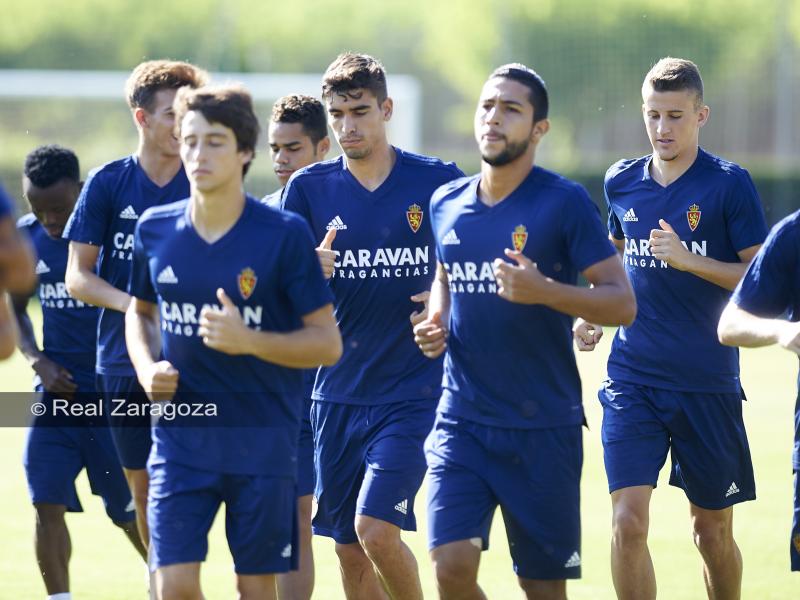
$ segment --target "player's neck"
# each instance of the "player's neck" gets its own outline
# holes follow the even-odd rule
[[[345,156],[345,161],[347,168],[360,184],[370,192],[375,190],[387,179],[393,168],[397,158],[394,148],[386,140],[380,145],[375,147],[368,157],[356,160],[350,159]]]
[[[651,177],[661,186],[666,187],[678,179],[690,168],[697,158],[700,148],[696,145],[691,148],[674,159],[669,161],[665,161],[661,159],[654,152],[649,168]]]
[[[246,202],[246,197],[241,180],[233,180],[231,184],[205,193],[196,189],[192,189],[190,217],[197,234],[208,243],[213,243],[226,234],[236,223],[241,216]]]
[[[163,187],[171,181],[182,167],[181,159],[179,155],[166,155],[155,149],[151,148],[141,139],[137,151],[137,155],[140,166],[149,179],[159,187]]]
[[[526,153],[510,163],[500,166],[492,166],[485,162],[481,162],[481,177],[478,192],[479,198],[485,205],[492,206],[498,204],[516,190],[529,174],[533,167],[534,161],[534,153]]]

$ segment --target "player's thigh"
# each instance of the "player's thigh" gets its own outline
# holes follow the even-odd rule
[[[145,470],[152,443],[149,410],[150,402],[135,376],[98,375],[96,385],[103,398],[105,412],[114,444],[123,467],[130,470]]]
[[[742,400],[740,394],[708,394],[665,392],[661,395],[674,394],[680,408],[672,422],[668,423],[672,438],[672,467],[670,483],[683,489],[692,503],[704,509],[720,510],[740,502],[755,499],[755,483],[751,456],[742,413]]]
[[[517,460],[510,460],[504,455],[499,456],[490,469],[492,490],[499,501],[505,524],[515,572],[521,579],[550,581],[579,578],[581,573],[580,480],[583,460],[582,433],[580,425],[552,429],[532,430],[511,430],[507,435],[507,451],[517,450]]]
[[[368,426],[368,407],[314,401],[312,409],[312,425],[314,433],[315,457],[315,496],[317,500],[317,510],[313,519],[313,530],[315,534],[334,538],[338,544],[352,544],[358,541],[354,526],[357,500],[364,476],[367,449],[364,432]]]
[[[201,598],[200,577],[200,562],[184,563],[160,567],[156,570],[155,577],[158,598],[165,600],[176,597],[185,598]]]
[[[150,532],[151,565],[157,568],[184,563],[200,563],[205,559],[208,548],[208,533],[222,501],[223,476],[216,473],[201,470],[171,462],[149,464],[148,469],[150,477],[147,516]]]
[[[262,475],[226,475],[224,481],[223,495],[226,506],[226,535],[237,575],[257,576],[285,572],[297,568],[299,555],[298,550],[298,528],[296,482],[291,478]]]
[[[110,519],[117,523],[127,522],[135,519],[135,512],[129,487],[122,470],[108,427],[93,427],[84,429],[82,443],[82,453],[91,489],[94,494],[100,496],[103,500],[106,512]]]
[[[424,452],[424,442],[432,427],[435,415],[435,403],[429,399],[372,407],[370,411],[370,425],[366,459],[366,470],[357,503],[357,513],[385,521],[406,530],[416,530],[416,520],[414,512],[415,497],[421,485],[427,468]]]
[[[605,466],[610,492],[627,487],[645,485],[656,487],[659,472],[665,463],[670,443],[669,434],[658,412],[660,408],[654,405],[651,388],[613,381],[605,381],[597,394],[603,409],[603,418],[601,430]]]
[[[31,502],[66,505],[69,511],[82,511],[74,481],[84,465],[78,440],[79,430],[74,428],[34,424],[28,431],[24,450],[23,461]]]
[[[480,551],[488,549],[490,529],[497,501],[485,477],[488,468],[486,448],[468,431],[469,427],[465,422],[446,415],[438,415],[433,429],[426,442],[425,448],[428,467],[428,495],[427,499],[428,545],[432,553],[438,548],[457,542],[468,542]]]

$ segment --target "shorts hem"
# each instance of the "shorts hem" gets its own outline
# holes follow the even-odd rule
[[[612,493],[621,489],[633,487],[644,486],[650,486],[654,489],[658,488],[657,487],[657,481],[647,481],[643,482],[638,480],[633,480],[621,482],[609,483],[609,493]]]
[[[700,502],[693,499],[685,489],[680,485],[674,483],[670,483],[670,486],[683,490],[688,500],[696,506],[705,510],[723,510],[744,502],[756,500],[756,493],[748,494],[737,494],[722,502],[712,504],[705,502]]]
[[[198,558],[182,559],[172,559],[160,561],[152,557],[150,566],[151,572],[155,572],[157,569],[182,564],[202,563],[206,561],[206,556]]]
[[[356,512],[356,516],[361,515],[380,520],[396,526],[404,531],[417,531],[416,523],[413,524],[407,523],[413,515],[398,515],[402,518],[394,519],[385,513],[379,515],[377,511],[372,511],[368,508],[357,508]],[[397,521],[404,521],[401,523]]]
[[[312,523],[312,531],[313,535],[318,535],[324,537],[332,538],[336,543],[344,545],[349,544],[358,543],[357,535],[353,534],[344,534],[327,528],[315,526]]]
[[[445,536],[429,540],[427,547],[429,551],[446,544],[464,541],[468,542],[475,538],[480,538],[482,543],[481,552],[489,550],[489,540],[480,534],[471,536],[465,536],[458,534],[460,535]]]
[[[527,572],[523,574],[521,570],[515,570],[515,574],[522,579],[549,581],[572,580],[582,579],[582,573],[580,568],[577,569],[570,569],[571,573],[561,573],[557,574],[549,573],[546,574],[540,573],[531,574]]]
[[[65,506],[68,512],[73,513],[80,513],[84,512],[82,506],[73,504],[59,499],[54,499],[51,497],[41,497],[37,496],[31,499],[31,505],[42,504],[49,504]]]

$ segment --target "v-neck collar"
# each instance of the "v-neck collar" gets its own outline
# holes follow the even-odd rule
[[[540,166],[534,165],[522,181],[501,201],[490,206],[484,203],[479,196],[479,187],[481,179],[480,174],[475,178],[471,185],[474,205],[478,211],[493,211],[500,210],[502,206],[515,204],[518,198],[524,196],[523,190],[531,183],[537,179],[542,170]]]
[[[159,186],[150,178],[141,165],[139,158],[137,154],[130,155],[131,156],[140,179],[150,191],[159,194],[169,189],[177,180],[183,170],[183,164],[175,174],[172,179],[163,186]]]
[[[686,180],[689,175],[699,168],[699,165],[705,160],[706,154],[702,148],[698,147],[698,152],[696,158],[686,171],[668,185],[664,186],[657,182],[652,176],[650,169],[654,155],[649,155],[643,167],[642,181],[654,187],[663,191],[668,191],[678,186],[675,185]]]
[[[187,202],[184,211],[184,216],[187,228],[189,229],[196,240],[202,247],[209,250],[224,247],[240,228],[249,220],[252,209],[252,204],[256,201],[248,195],[245,195],[245,203],[242,212],[234,224],[219,238],[213,242],[206,241],[198,232],[191,218],[191,209],[193,200],[191,197]]]
[[[400,164],[403,158],[402,152],[398,147],[390,146],[395,153],[395,162],[390,172],[384,181],[375,190],[370,191],[363,186],[347,167],[346,159],[342,155],[342,168],[343,176],[355,192],[359,195],[367,199],[372,199],[380,197],[388,193],[394,185],[396,179],[400,170]]]

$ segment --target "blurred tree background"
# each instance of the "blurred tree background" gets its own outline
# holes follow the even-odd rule
[[[539,163],[584,181],[597,202],[603,201],[600,186],[605,168],[620,157],[646,154],[649,149],[641,121],[640,84],[645,73],[658,58],[668,55],[690,58],[701,66],[712,116],[701,137],[703,146],[750,169],[773,222],[800,204],[796,191],[800,178],[800,118],[794,115],[800,84],[797,62],[800,36],[800,0],[510,0],[501,3],[482,0],[392,0],[361,4],[337,0],[170,0],[141,0],[133,4],[114,0],[41,0],[6,3],[0,23],[0,69],[129,70],[144,59],[167,57],[192,61],[211,71],[255,73],[319,73],[343,50],[365,51],[381,59],[389,72],[413,75],[422,87],[422,151],[456,161],[468,173],[479,167],[471,131],[473,106],[486,75],[497,65],[517,60],[535,68],[549,84],[553,126],[541,149]],[[135,149],[135,132],[120,90],[119,102],[0,98],[0,178],[19,197],[19,173],[25,154],[38,143],[57,142],[77,150],[83,171]],[[248,181],[249,190],[260,195],[275,188],[262,138],[257,167]],[[259,117],[266,123],[269,103],[259,105]]]

